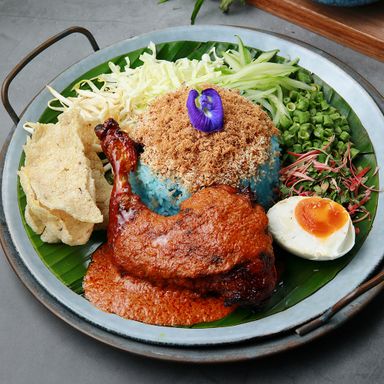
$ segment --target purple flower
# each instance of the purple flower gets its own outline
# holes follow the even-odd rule
[[[217,91],[211,88],[209,88],[202,91],[200,97],[198,91],[192,89],[189,94],[186,104],[190,121],[194,128],[203,132],[210,133],[222,130],[224,122],[224,115],[222,101],[220,96]],[[199,106],[195,104],[197,99]]]

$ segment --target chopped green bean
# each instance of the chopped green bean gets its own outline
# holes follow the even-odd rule
[[[343,132],[341,128],[342,127],[335,127],[334,131],[337,136],[338,136]]]
[[[345,142],[347,142],[349,140],[350,136],[350,134],[348,132],[344,131],[343,130],[339,137],[341,138],[339,139]]]
[[[286,106],[287,110],[291,112],[295,111],[296,110],[296,106],[293,102],[289,102]]]
[[[306,123],[310,121],[310,113],[307,111],[301,111],[297,110],[295,111],[294,112],[294,116],[298,118],[298,122],[301,124]]]
[[[302,98],[297,102],[296,109],[302,111],[307,111],[309,107],[309,100],[306,98]]]
[[[286,146],[292,146],[294,143],[294,138],[295,136],[288,131],[284,131],[282,137],[283,144]]]
[[[304,129],[300,129],[298,133],[298,137],[300,141],[301,140],[305,142],[307,142],[310,138],[310,132],[308,132],[308,131]]]
[[[341,117],[339,113],[337,112],[333,113],[330,115],[330,117],[333,121],[337,120]]]
[[[319,103],[320,103],[324,100],[324,96],[323,92],[317,92],[315,95],[314,100]]]
[[[280,128],[282,128],[284,130],[288,129],[292,124],[292,121],[290,117],[286,115],[283,115],[280,119],[279,125],[280,123]]]
[[[327,101],[326,100],[322,100],[320,103],[321,108],[323,111],[328,109],[329,107],[329,105]]]
[[[341,127],[342,131],[348,132],[349,134],[350,130],[350,126],[348,125],[344,125]]]
[[[336,146],[339,151],[339,152],[344,153],[346,148],[346,144],[341,141],[340,140],[337,144],[337,146]]]
[[[314,136],[321,139],[324,139],[324,130],[321,126],[319,127],[316,126],[314,130]]]
[[[294,135],[298,132],[300,128],[300,124],[296,123],[294,123],[288,130],[290,134]]]
[[[292,89],[289,93],[289,98],[294,102],[298,99],[299,95],[299,93],[297,91],[293,90]]]
[[[331,127],[333,126],[333,122],[330,116],[328,115],[324,115],[323,118],[323,125],[326,127]]]
[[[305,123],[301,125],[300,128],[301,130],[305,130],[311,132],[313,131],[313,125],[310,123]]]

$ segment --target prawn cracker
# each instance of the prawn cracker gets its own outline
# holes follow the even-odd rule
[[[81,222],[75,219],[66,213],[58,210],[51,211],[37,200],[31,186],[26,167],[19,172],[21,184],[27,197],[27,205],[25,211],[25,218],[27,223],[35,233],[41,235],[41,240],[48,243],[55,243],[61,241],[66,244],[71,245],[79,245],[87,242],[93,229],[94,223],[89,223]]]
[[[36,127],[32,137],[24,148],[26,157],[25,168],[27,168],[30,185],[38,201],[51,210],[61,210],[79,221],[91,223],[98,223],[103,221],[102,214],[95,204],[96,194],[94,181],[91,174],[90,163],[84,153],[84,147],[73,123],[66,126],[61,124],[47,125],[41,124]]]

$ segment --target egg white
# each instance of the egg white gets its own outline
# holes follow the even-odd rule
[[[276,242],[283,248],[293,254],[309,260],[332,260],[341,257],[350,251],[353,247],[355,243],[355,230],[351,219],[348,214],[348,221],[340,228],[331,235],[323,238],[317,237],[306,231],[302,228],[296,219],[295,214],[295,208],[300,201],[309,197],[295,196],[282,200],[269,209],[267,214],[269,221],[269,230]]]

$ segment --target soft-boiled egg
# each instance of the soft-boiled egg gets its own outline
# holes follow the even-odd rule
[[[351,250],[355,242],[355,230],[350,217],[345,208],[341,205],[329,199],[317,197],[311,197],[295,196],[282,200],[269,209],[267,214],[269,219],[269,229],[275,241],[283,248],[295,255],[312,260],[332,260],[342,256]]]

